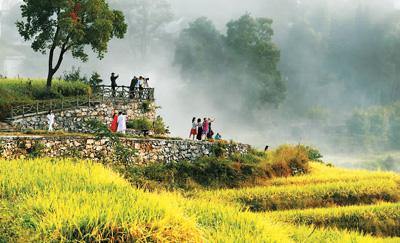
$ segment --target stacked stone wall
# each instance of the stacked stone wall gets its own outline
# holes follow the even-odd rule
[[[57,130],[62,130],[68,132],[88,132],[87,122],[91,120],[96,119],[106,124],[111,124],[114,112],[120,112],[118,111],[126,112],[128,120],[133,120],[135,119],[146,118],[154,121],[156,117],[156,109],[154,103],[151,103],[147,110],[143,110],[143,102],[139,101],[133,101],[128,103],[122,102],[113,102],[109,101],[89,107],[83,107],[62,111],[54,112],[55,116],[55,124],[54,128]],[[12,121],[11,124],[16,128],[24,130],[28,129],[37,130],[46,130],[48,125],[47,120],[47,114],[41,114],[17,119]]]
[[[105,138],[83,137],[66,137],[62,136],[58,137],[20,136],[11,136],[7,137],[0,137],[0,157],[9,159],[26,158],[33,154],[45,157],[71,157],[106,162],[115,162],[115,150],[109,139]],[[127,148],[132,148],[136,150],[137,154],[133,159],[138,164],[144,164],[150,162],[166,162],[188,160],[194,160],[200,157],[211,155],[214,143],[185,140],[144,139],[121,138],[122,144]],[[227,154],[236,153],[244,154],[250,149],[249,145],[232,143],[224,146]]]

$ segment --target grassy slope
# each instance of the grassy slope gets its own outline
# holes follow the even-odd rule
[[[54,99],[58,99],[71,96],[78,96],[90,94],[91,90],[89,86],[81,82],[67,82],[59,80],[54,80],[50,92],[47,91],[46,86],[46,81],[44,80],[9,79],[0,79],[0,119],[6,118],[8,116],[12,106],[31,103],[38,100]]]
[[[395,242],[400,239],[380,239],[349,232],[331,229],[322,230],[304,226],[297,227],[274,221],[262,214],[241,211],[240,207],[222,204],[208,199],[186,199],[175,193],[148,193],[132,188],[129,183],[113,172],[100,165],[83,162],[44,159],[31,161],[8,161],[0,160],[0,241],[15,240],[25,241],[112,240],[137,240],[143,242],[149,241],[196,242],[212,241],[217,242],[370,242]]]

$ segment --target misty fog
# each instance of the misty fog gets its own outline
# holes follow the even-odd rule
[[[101,61],[91,54],[87,64],[74,60],[69,56],[56,76],[61,76],[64,71],[71,70],[72,66],[79,67],[87,76],[96,71],[100,73],[105,84],[109,84],[110,72],[121,74],[117,84],[128,85],[134,75],[149,76],[151,86],[155,87],[157,103],[162,107],[159,111],[169,126],[173,136],[188,137],[192,117],[211,117],[217,119],[213,125],[214,131],[222,134],[223,138],[237,140],[261,147],[267,144],[274,146],[285,143],[302,143],[314,145],[326,154],[353,151],[341,148],[336,137],[346,133],[346,122],[356,110],[393,104],[400,99],[400,58],[392,48],[400,47],[400,0],[255,0],[241,1],[219,0],[110,0],[110,5],[125,12],[129,27],[125,40],[111,40],[108,53]],[[234,95],[226,94],[226,89],[218,85],[219,80],[209,81],[200,86],[184,77],[180,65],[175,64],[175,50],[181,31],[188,27],[191,22],[200,17],[205,17],[210,20],[221,34],[225,34],[228,22],[239,18],[247,13],[254,17],[265,17],[273,20],[273,41],[280,50],[279,70],[287,89],[284,101],[276,107],[272,106],[259,107],[243,112],[235,110],[235,105],[243,100],[241,89]],[[23,42],[14,24],[19,17],[18,1],[0,0],[0,20],[1,24],[0,49],[0,72],[10,77],[15,76],[35,78],[44,78],[47,73],[47,56],[33,52],[28,43]],[[227,80],[232,70],[221,70]],[[214,97],[224,97],[224,102]]]

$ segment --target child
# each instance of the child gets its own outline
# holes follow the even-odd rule
[[[196,117],[193,117],[192,122],[192,127],[190,133],[189,140],[193,135],[193,140],[195,140],[197,133],[197,128]]]
[[[215,140],[221,140],[222,138],[222,137],[218,132],[215,137]]]

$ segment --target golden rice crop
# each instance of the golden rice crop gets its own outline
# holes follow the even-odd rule
[[[318,227],[334,227],[344,229],[354,230],[379,236],[400,236],[400,203],[382,203],[376,205],[358,206],[354,206],[331,208],[310,209],[302,210],[291,210],[268,213],[267,216],[278,221],[303,225],[314,225]]]
[[[199,193],[198,197],[212,198],[231,203],[236,203],[244,207],[248,207],[251,211],[269,211],[293,209],[300,209],[322,207],[328,207],[361,204],[372,204],[379,201],[394,202],[400,200],[400,189],[397,181],[388,179],[372,179],[368,180],[353,182],[339,182],[316,184],[312,184],[305,186],[294,185],[286,186],[270,186],[241,189],[219,190]]]
[[[243,212],[239,206],[220,204],[216,200],[198,199],[190,200],[173,193],[147,193],[134,188],[117,174],[105,168],[101,165],[84,162],[76,163],[70,160],[58,160],[42,159],[28,161],[23,160],[5,161],[0,159],[0,241],[36,241],[45,242],[54,241],[58,242],[81,241],[127,241],[150,242],[392,242],[400,240],[395,238],[380,239],[355,233],[333,229],[315,229],[305,226],[298,227],[275,222],[261,213]]]
[[[322,183],[343,182],[355,182],[363,180],[387,179],[390,180],[392,179],[400,181],[400,177],[398,174],[390,172],[374,172],[363,170],[348,170],[340,168],[329,167],[320,163],[314,163],[316,162],[310,164],[311,169],[311,173],[304,175],[292,177],[278,177],[266,182],[266,184],[271,185],[281,186],[288,185],[302,185]]]

